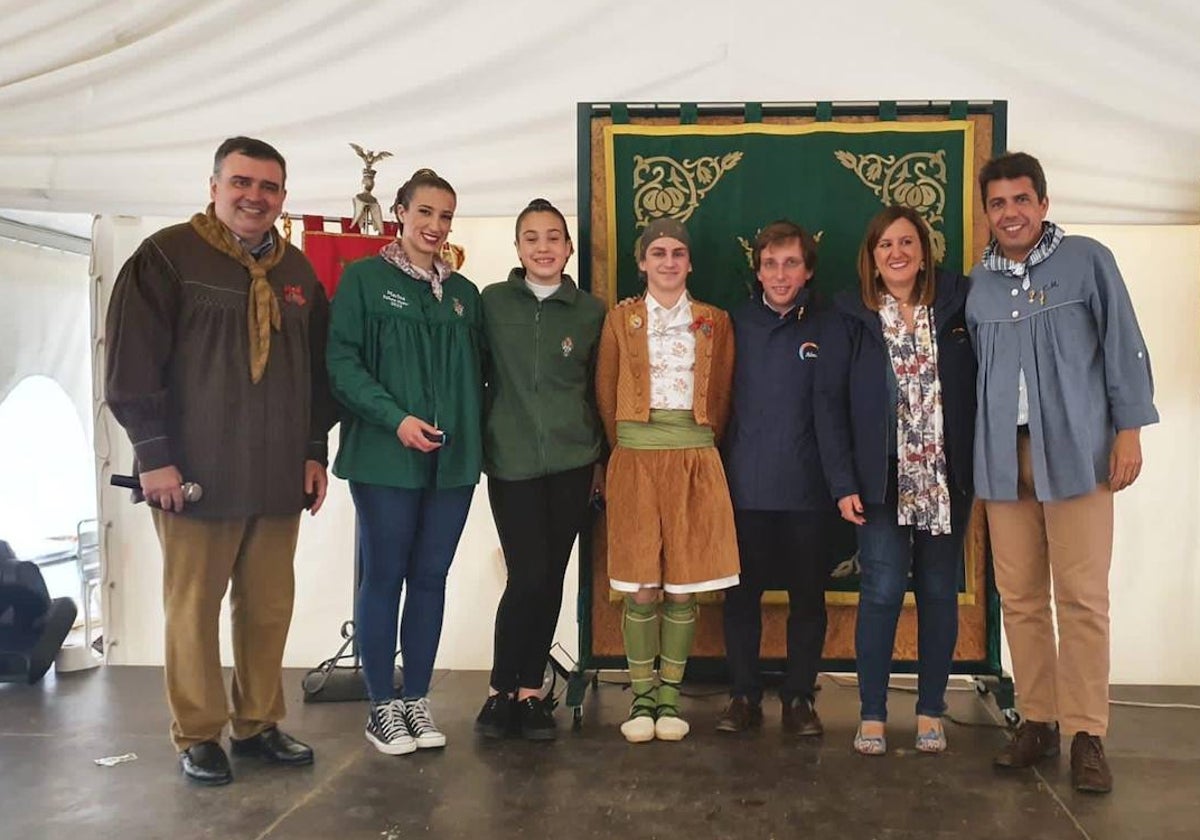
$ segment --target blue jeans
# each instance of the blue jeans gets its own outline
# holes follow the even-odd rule
[[[442,628],[446,580],[470,507],[475,486],[440,489],[407,489],[349,482],[358,515],[361,577],[356,597],[356,634],[368,692],[372,702],[383,702],[394,698],[393,678],[397,628],[399,620],[405,699],[418,699],[427,695]],[[406,582],[408,586],[402,619],[399,614],[401,595]]]
[[[970,499],[951,489],[951,534],[934,536],[910,526],[898,526],[895,504],[865,505],[866,524],[857,528],[861,577],[855,640],[862,720],[887,720],[887,690],[896,630],[911,569],[918,619],[918,694],[916,713],[937,718],[946,712],[945,696],[958,630],[957,599],[962,573],[962,549],[966,524],[970,511]]]

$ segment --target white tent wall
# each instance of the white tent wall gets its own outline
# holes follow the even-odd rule
[[[0,238],[0,299],[9,302],[0,309],[0,403],[26,376],[43,375],[55,380],[69,396],[90,445],[92,441],[92,386],[89,344],[88,260],[86,256]]]
[[[1037,153],[1051,173],[1060,217],[1090,223],[1195,223],[1200,220],[1200,59],[1200,7],[1190,0],[1016,0],[1003,4],[937,2],[784,3],[779,0],[597,0],[421,1],[346,0],[163,0],[149,4],[124,0],[0,2],[0,116],[0,208],[180,216],[191,212],[211,151],[227,136],[246,133],[277,143],[291,164],[291,210],[323,213],[355,190],[360,165],[346,141],[396,153],[380,167],[381,195],[419,165],[447,172],[460,192],[464,217],[505,216],[522,207],[532,186],[570,213],[575,197],[575,102],[760,102],[994,98],[1009,101],[1008,145]]]
[[[1122,684],[1200,684],[1200,571],[1200,439],[1191,431],[1200,427],[1200,226],[1087,226],[1067,225],[1069,231],[1093,236],[1113,249],[1126,277],[1153,359],[1162,424],[1147,428],[1142,435],[1146,466],[1136,486],[1116,496],[1117,523],[1112,577],[1112,681]],[[297,583],[295,615],[284,660],[288,666],[310,666],[334,652],[340,623],[351,616],[354,512],[345,483],[334,479],[326,506],[316,518],[305,517],[296,561]],[[107,540],[109,661],[124,664],[160,664],[163,656],[159,550],[146,509],[129,505],[126,492],[102,486],[102,516],[113,523]],[[480,484],[449,579],[445,627],[437,667],[483,669],[490,667],[493,616],[505,576],[484,485]],[[513,262],[511,219],[456,219],[451,239],[467,248],[465,273],[481,286],[503,279]],[[103,218],[95,228],[96,264],[105,296],[119,267],[141,239],[171,219]],[[572,654],[576,653],[576,563],[572,562],[556,637]],[[126,472],[132,460],[128,440],[106,412],[102,419],[113,442],[112,469]],[[228,624],[223,627],[223,658],[230,663]]]
[[[89,343],[91,332],[87,256],[0,237],[0,367],[0,506],[0,538],[11,542],[18,555],[61,550],[64,545],[47,538],[73,536],[77,521],[93,516],[96,509],[91,479],[93,474],[92,369]]]

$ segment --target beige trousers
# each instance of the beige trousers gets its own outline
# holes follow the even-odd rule
[[[200,742],[218,740],[227,722],[232,722],[232,736],[241,739],[250,737],[282,720],[285,710],[281,679],[282,657],[293,609],[294,581],[293,562],[299,527],[299,515],[205,520],[152,510],[163,554],[163,588],[165,619],[165,665],[166,693],[172,715],[171,738],[180,752]],[[221,603],[227,588],[230,592],[234,664],[232,687],[232,713],[227,706],[219,652],[218,626]]]
[[[1110,662],[1108,581],[1113,541],[1113,495],[1106,485],[1099,485],[1093,493],[1060,501],[1038,502],[1034,494],[1029,437],[1018,436],[1018,501],[986,501],[985,506],[998,588],[1002,601],[1004,625],[1013,661],[1014,679],[1023,718],[1041,722],[1058,721],[1068,737],[1080,731],[1104,737],[1108,726],[1108,686]],[[1049,602],[1053,591],[1058,629],[1057,640]]]

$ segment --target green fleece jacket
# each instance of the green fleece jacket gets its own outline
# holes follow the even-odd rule
[[[484,330],[488,348],[486,375],[485,470],[489,475],[504,480],[522,480],[560,472],[593,463],[600,457],[602,436],[594,399],[594,368],[606,308],[600,300],[579,290],[571,278],[564,276],[561,288],[542,302],[526,286],[524,269],[513,269],[507,281],[486,287],[481,296]]]
[[[481,422],[482,398],[481,361],[482,339],[478,290],[473,283],[455,272],[444,282],[442,301],[436,301],[430,284],[412,277],[376,256],[349,264],[343,274],[331,307],[327,360],[331,391],[344,408],[334,474],[347,480],[403,488],[446,488],[477,484],[482,458]],[[400,422],[411,414],[447,432],[448,443],[432,454],[404,447],[396,434]]]

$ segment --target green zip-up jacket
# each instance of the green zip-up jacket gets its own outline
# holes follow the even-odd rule
[[[524,480],[588,465],[600,458],[602,435],[594,398],[595,360],[605,313],[604,303],[579,289],[565,274],[560,289],[540,303],[526,285],[524,268],[513,269],[507,281],[486,287],[481,296],[484,329],[488,347],[486,372],[485,472],[502,480]]]
[[[331,306],[330,331],[326,357],[332,392],[344,408],[334,474],[350,481],[412,489],[467,486],[478,483],[482,459],[482,392],[481,359],[482,339],[478,290],[473,283],[455,272],[444,282],[442,301],[435,300],[430,284],[412,277],[376,256],[351,263],[344,272]],[[448,443],[432,454],[405,447],[396,435],[399,424],[411,414],[447,432]]]

